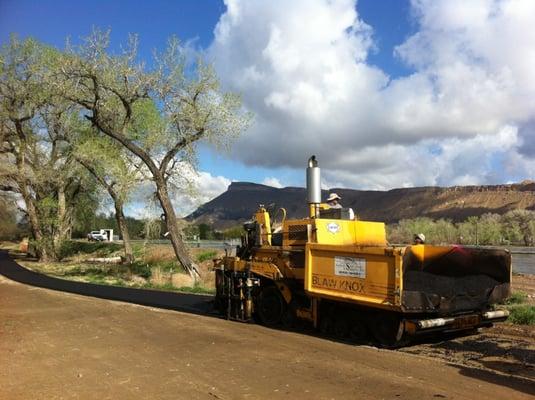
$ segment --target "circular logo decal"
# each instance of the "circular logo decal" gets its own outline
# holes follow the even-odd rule
[[[337,223],[333,222],[331,222],[327,224],[327,230],[333,234],[339,233],[338,232],[340,231],[340,227]]]

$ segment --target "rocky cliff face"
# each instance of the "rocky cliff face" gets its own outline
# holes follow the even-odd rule
[[[514,209],[526,209],[535,210],[535,181],[525,181],[519,184],[482,186],[429,187],[394,189],[387,191],[369,191],[346,189],[331,189],[342,197],[342,204],[346,207],[352,207],[360,219],[393,223],[405,218],[412,218],[423,216],[434,218],[447,218],[458,221],[474,215],[478,216],[488,212],[502,214]],[[289,187],[279,189],[264,185],[241,182],[233,182],[227,191],[199,208],[186,218],[194,223],[209,223],[219,229],[223,229],[241,223],[250,218],[260,203],[266,206],[273,204],[274,209],[284,207],[287,211],[289,219],[307,216],[306,192],[305,188]],[[323,190],[323,197],[327,198],[328,192]]]

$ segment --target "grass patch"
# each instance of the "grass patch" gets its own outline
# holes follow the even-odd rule
[[[210,251],[205,251],[198,254],[197,257],[197,262],[201,263],[205,261],[213,259],[217,254],[217,252],[212,250],[208,250]]]
[[[11,251],[18,251],[19,249],[20,244],[16,242],[6,241],[0,241],[0,249]]]
[[[511,296],[506,299],[504,304],[509,305],[515,305],[525,303],[527,302],[528,297],[527,293],[520,291],[516,291],[511,294]]]
[[[94,267],[89,267],[85,268],[81,266],[77,266],[65,271],[61,276],[99,276],[103,277],[111,275],[110,268]]]
[[[182,292],[194,293],[199,294],[215,294],[215,288],[207,288],[200,285],[195,285],[192,287],[185,286],[177,289],[175,290]]]
[[[135,261],[135,262],[129,265],[128,267],[130,270],[132,274],[139,276],[146,279],[150,278],[151,274],[151,266],[146,263],[142,261]]]
[[[163,271],[172,273],[179,272],[183,272],[182,266],[181,268],[176,261],[162,261],[160,262],[149,264],[152,266],[150,267],[155,267],[159,268]]]
[[[508,321],[514,324],[525,325],[535,325],[535,306],[527,305],[519,305],[509,308],[510,314],[508,318]]]
[[[88,283],[103,285],[109,284],[109,280],[106,280],[106,276],[101,274],[86,274],[84,276]]]
[[[118,277],[104,275],[98,274],[88,274],[83,276],[85,282],[101,285],[105,285],[118,286],[128,287],[128,284],[122,279]]]
[[[110,255],[122,249],[124,247],[121,245],[116,243],[104,242],[67,241],[62,244],[61,249],[61,258],[71,257],[77,254],[91,254],[98,257],[105,257]]]
[[[132,249],[133,254],[136,259],[143,258],[146,252],[147,248],[143,243],[135,242],[133,243],[131,243]]]
[[[162,284],[146,283],[140,287],[147,289],[165,290],[166,291],[182,292],[200,294],[215,294],[215,289],[206,288],[200,285],[195,285],[192,287],[187,286],[179,287],[178,288],[174,286],[170,283]]]
[[[63,261],[48,263],[29,261],[22,263],[32,270],[59,278],[102,285],[121,286],[126,287],[152,289],[176,292],[204,294],[213,294],[216,290],[212,288],[213,274],[207,273],[206,282],[202,281],[194,285],[191,278],[185,274],[177,259],[171,246],[165,245],[155,245],[145,246],[135,243],[133,247],[137,259],[131,264],[109,264],[88,262],[87,257],[108,257],[122,252],[123,248],[120,244],[105,242],[68,241],[64,245],[64,254],[68,254]],[[216,258],[218,252],[213,249],[204,249],[198,253],[191,256],[200,262]],[[184,279],[180,279],[183,274]]]
[[[138,246],[134,248],[134,254],[137,266],[133,269],[146,268],[144,269],[158,268],[165,272],[174,273],[183,271],[179,264],[178,264],[176,256],[172,247],[164,245],[155,245],[153,246]],[[144,273],[143,277],[148,278]]]

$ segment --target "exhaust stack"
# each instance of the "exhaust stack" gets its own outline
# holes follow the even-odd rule
[[[310,216],[314,218],[319,216],[319,206],[321,202],[321,193],[320,170],[315,155],[312,155],[308,161],[308,166],[306,171],[307,193],[307,201],[310,206]]]

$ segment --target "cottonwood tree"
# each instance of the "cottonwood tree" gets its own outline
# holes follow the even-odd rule
[[[37,256],[42,260],[60,257],[62,243],[70,237],[73,211],[80,197],[84,195],[89,187],[84,181],[85,177],[69,155],[63,138],[68,134],[68,115],[73,112],[72,107],[51,94],[48,84],[52,75],[47,67],[47,60],[55,52],[30,39],[19,41],[16,37],[12,37],[10,42],[2,48],[0,55],[0,173],[1,183],[0,190],[13,192],[20,196],[24,203],[23,210],[27,215],[36,249]]]
[[[535,211],[519,209],[510,211],[502,216],[501,223],[502,221],[503,230],[512,242],[518,242],[522,241],[525,246],[533,245],[535,234]]]
[[[44,104],[42,85],[40,81],[40,69],[39,62],[42,56],[42,49],[33,39],[22,42],[13,36],[8,44],[3,46],[0,56],[0,116],[2,146],[0,150],[2,154],[0,172],[2,179],[1,190],[17,193],[22,197],[34,239],[39,242],[43,240],[43,236],[38,219],[36,200],[32,193],[30,172],[27,163],[28,149],[32,144],[31,137],[27,126],[36,115],[38,107]],[[47,259],[48,255],[45,248],[39,254],[40,258]]]
[[[179,163],[195,161],[196,145],[201,140],[220,146],[225,146],[246,127],[250,117],[241,111],[241,104],[239,96],[221,91],[218,80],[212,68],[200,61],[194,67],[188,64],[176,39],[171,39],[165,52],[154,57],[154,66],[150,69],[137,60],[137,40],[132,36],[126,49],[119,54],[112,54],[109,48],[109,33],[95,32],[83,45],[76,49],[70,48],[57,67],[60,72],[57,87],[63,96],[83,108],[87,118],[98,131],[119,143],[143,162],[155,187],[157,198],[163,210],[163,215],[176,256],[186,271],[195,277],[198,273],[183,242],[170,194],[170,180]]]
[[[142,183],[142,176],[132,160],[126,155],[124,149],[108,137],[91,132],[93,128],[80,122],[69,139],[72,155],[94,178],[108,193],[114,204],[116,222],[122,238],[126,262],[131,263],[135,261],[124,211],[124,206],[130,194],[137,184]]]

